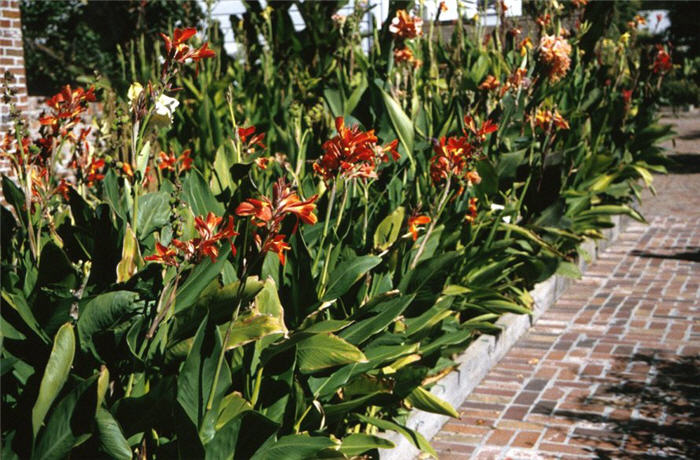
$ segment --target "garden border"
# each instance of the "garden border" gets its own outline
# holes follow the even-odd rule
[[[470,344],[466,350],[455,359],[459,366],[448,374],[432,387],[430,392],[458,409],[486,375],[505,355],[510,348],[522,337],[544,312],[550,308],[575,280],[559,275],[553,275],[547,280],[536,285],[530,293],[534,301],[532,316],[507,313],[500,317],[495,324],[503,329],[498,336],[483,335]],[[632,219],[627,216],[616,215],[611,218],[614,227],[603,230],[603,239],[595,241],[587,239],[581,246],[590,256],[591,261],[587,262],[581,258],[576,262],[582,274],[589,264],[597,260],[599,254],[611,245]],[[413,410],[409,416],[405,426],[417,431],[430,441],[451,417],[417,410]],[[403,460],[415,458],[420,452],[411,442],[399,433],[394,432],[384,436],[396,445],[394,449],[379,449],[381,460]]]

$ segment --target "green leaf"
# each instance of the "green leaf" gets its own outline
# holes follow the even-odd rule
[[[379,313],[369,318],[360,321],[350,326],[342,331],[339,336],[350,343],[357,345],[365,341],[372,336],[376,334],[395,321],[411,303],[415,296],[400,296],[381,303],[374,307],[373,310]]]
[[[69,322],[60,327],[54,339],[53,346],[40,384],[39,393],[32,410],[32,423],[33,435],[35,439],[46,414],[68,378],[74,357],[76,345],[73,327]]]
[[[382,259],[377,256],[370,256],[369,255],[355,258],[348,262],[342,263],[332,271],[329,277],[330,281],[324,294],[321,301],[324,302],[336,299],[344,294],[365,274],[380,263]]]
[[[361,455],[369,450],[376,449],[390,449],[395,447],[395,443],[380,437],[372,435],[357,433],[359,434],[352,434],[342,439],[342,443],[339,451],[350,457]]]
[[[334,449],[339,447],[339,442],[328,437],[316,436],[310,436],[306,433],[300,433],[282,437],[275,441],[266,443],[255,453],[251,460],[283,459],[288,460],[305,460],[316,457],[318,453],[325,449]]]
[[[147,141],[143,146],[139,153],[137,154],[136,159],[136,169],[140,174],[141,177],[145,177],[145,172],[147,167],[150,154],[150,141]]]
[[[123,434],[121,428],[110,412],[102,408],[98,408],[96,414],[95,418],[100,449],[114,459],[131,460],[132,454],[130,446]]]
[[[398,136],[400,141],[404,148],[412,165],[414,164],[413,154],[414,142],[414,129],[413,124],[410,119],[402,109],[400,104],[395,100],[386,92],[382,88],[378,86],[379,91],[380,91],[385,105],[393,126]]]
[[[212,262],[208,257],[194,268],[185,281],[179,288],[177,292],[175,308],[176,313],[180,312],[194,304],[200,295],[221,272],[226,262],[231,249],[229,244],[224,244],[220,250],[219,256],[216,262]]]
[[[413,406],[418,409],[428,412],[459,418],[458,412],[447,402],[434,395],[422,387],[416,387],[406,399]]]
[[[297,345],[297,356],[299,364],[299,368],[302,373],[309,373],[328,368],[340,365],[367,361],[366,357],[357,347],[334,335],[329,334],[316,334],[308,338],[301,340]]]
[[[81,310],[77,325],[81,347],[83,351],[91,350],[96,353],[92,339],[93,335],[99,332],[105,331],[119,324],[132,317],[138,309],[142,308],[143,304],[137,301],[138,294],[128,291],[114,291],[99,295],[87,303]]]
[[[201,427],[204,417],[214,381],[218,359],[222,347],[220,335],[208,315],[202,322],[195,336],[193,344],[185,361],[177,381],[177,400],[189,418],[196,427]],[[223,360],[213,401],[218,405],[228,390],[231,383],[231,375],[226,360]]]
[[[46,343],[50,343],[50,339],[40,326],[28,304],[26,299],[21,292],[13,293],[7,292],[3,289],[1,294],[3,299],[7,302],[7,304],[17,312],[25,323],[32,331],[36,333],[39,338]]]
[[[556,271],[556,275],[557,274],[573,279],[581,279],[582,275],[581,272],[576,264],[566,261],[560,261]]]
[[[89,391],[95,382],[95,378],[90,378],[71,390],[64,398],[59,401],[49,415],[45,428],[40,431],[40,435],[31,456],[31,460],[60,460],[67,458],[75,443],[79,441],[79,437],[81,433],[88,430],[90,421],[94,416],[94,399],[90,401],[93,392]]]
[[[450,267],[459,256],[459,253],[453,251],[442,254],[420,262],[415,269],[407,273],[402,279],[398,287],[401,292],[408,293],[418,292],[436,277],[444,281],[443,271]],[[443,285],[439,285],[438,293],[442,290]]]
[[[394,431],[399,433],[407,439],[416,447],[420,450],[429,454],[436,458],[437,458],[437,454],[424,437],[419,433],[404,426],[398,424],[394,422],[374,417],[366,416],[359,414],[354,414],[359,420],[387,431]]]
[[[265,314],[261,314],[255,309],[246,312],[238,318],[236,320],[231,328],[231,332],[226,343],[227,350],[255,341],[272,334],[284,334],[287,330],[282,320],[278,317]]]
[[[221,411],[216,423],[216,429],[219,430],[226,424],[232,420],[238,415],[243,412],[253,410],[253,408],[249,402],[238,392],[232,392],[224,397],[220,407]]]
[[[170,218],[170,207],[169,202],[170,198],[168,194],[164,192],[154,192],[143,195],[139,198],[137,216],[137,233],[140,240],[142,240],[153,232],[168,223]]]
[[[375,249],[383,251],[389,248],[398,238],[403,222],[405,214],[405,207],[400,206],[382,220],[375,231],[373,240]]]
[[[183,200],[189,205],[195,216],[206,216],[208,212],[212,212],[218,216],[220,216],[225,212],[222,204],[216,200],[209,186],[199,172],[195,170],[191,170],[187,177],[183,180],[182,187]]]

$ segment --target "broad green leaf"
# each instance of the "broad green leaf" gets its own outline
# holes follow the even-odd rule
[[[333,300],[343,295],[365,274],[380,263],[382,259],[377,256],[362,256],[340,264],[330,274],[327,288],[321,300],[323,302]]]
[[[343,339],[355,345],[362,343],[375,334],[381,331],[396,320],[410,304],[413,300],[415,296],[412,295],[408,296],[400,296],[381,303],[372,309],[379,313],[371,317],[360,321],[344,329],[339,335]]]
[[[224,209],[222,204],[216,200],[209,186],[199,172],[195,170],[191,170],[182,183],[182,198],[190,207],[195,216],[206,216],[210,211],[218,216],[222,216]]]
[[[93,335],[99,332],[105,331],[129,319],[143,306],[142,302],[137,302],[138,294],[130,291],[114,291],[99,295],[87,303],[81,310],[77,325],[81,348],[84,351],[91,350],[96,353],[92,339]]]
[[[362,362],[367,362],[365,355],[357,347],[334,335],[329,334],[316,334],[308,338],[301,340],[297,345],[297,356],[299,364],[299,368],[302,373],[309,373],[336,366],[346,364]]]
[[[398,238],[403,222],[405,215],[405,211],[404,207],[400,206],[382,220],[375,231],[373,240],[375,249],[383,251],[389,248]]]
[[[123,434],[121,428],[110,412],[102,408],[98,408],[96,414],[95,418],[100,448],[102,451],[114,459],[131,460],[132,454],[130,446]]]
[[[317,436],[311,436],[306,433],[283,436],[276,441],[267,443],[255,453],[251,460],[285,459],[286,460],[306,460],[311,458],[315,458],[318,453],[326,449],[338,449],[340,442],[327,437]]]
[[[94,416],[94,398],[90,404],[91,388],[95,381],[95,377],[82,382],[59,401],[49,415],[44,429],[40,431],[39,436],[31,455],[31,460],[61,460],[67,458],[74,445],[80,440],[82,433],[90,429],[90,423]]]
[[[260,313],[255,308],[245,313],[235,320],[228,339],[225,346],[227,350],[255,341],[272,334],[283,334],[287,331],[282,320],[278,317]]]
[[[388,93],[378,86],[379,91],[380,91],[385,105],[393,126],[398,136],[400,141],[404,148],[412,165],[414,164],[413,154],[414,140],[414,125],[410,119],[403,110],[400,104],[389,95]]]
[[[394,443],[378,436],[356,433],[358,434],[352,434],[342,439],[342,443],[339,450],[346,455],[351,456],[358,456],[372,449],[390,449],[395,447]]]
[[[221,403],[219,416],[216,423],[216,429],[219,430],[226,424],[235,418],[239,414],[246,411],[253,410],[253,408],[249,402],[238,392],[232,392],[224,397]]]
[[[170,198],[168,194],[164,192],[154,192],[143,195],[139,198],[137,214],[137,234],[140,240],[142,240],[153,232],[168,223],[170,218]]]
[[[443,272],[450,267],[459,256],[458,252],[448,252],[432,257],[419,263],[414,270],[409,271],[402,279],[398,288],[402,293],[411,293],[418,292],[422,289],[437,277],[444,282],[444,276]],[[436,292],[441,292],[443,285],[441,284]]]
[[[200,295],[221,272],[225,264],[231,249],[229,244],[224,244],[221,249],[217,261],[213,262],[208,257],[195,267],[178,289],[176,298],[175,309],[175,314],[191,306],[197,300]]]
[[[437,458],[437,454],[424,437],[419,433],[406,427],[391,421],[363,415],[355,414],[355,415],[359,420],[377,427],[386,431],[394,431],[399,433],[407,439],[416,447],[420,450]]]
[[[35,439],[46,414],[68,378],[73,361],[76,347],[75,338],[73,327],[69,322],[60,327],[54,339],[53,346],[40,385],[38,396],[32,410],[32,423],[33,435]]]
[[[50,339],[42,329],[29,306],[25,297],[21,292],[13,293],[6,292],[3,288],[1,295],[3,299],[7,302],[7,304],[17,312],[25,323],[32,331],[36,333],[39,338],[46,343],[50,343]]]
[[[434,395],[422,387],[416,387],[406,399],[413,407],[428,412],[459,418],[459,414],[457,412],[450,404]]]
[[[195,336],[194,341],[177,380],[177,400],[193,424],[199,428],[202,424],[214,381],[218,359],[222,348],[221,339],[217,330],[208,315],[202,322]],[[213,400],[217,405],[211,409],[216,408],[228,390],[231,383],[231,375],[226,360],[223,360]]]
[[[576,216],[576,220],[582,219],[590,217],[618,215],[620,214],[627,215],[642,223],[646,223],[646,221],[642,215],[632,208],[626,205],[599,205],[582,212]]]

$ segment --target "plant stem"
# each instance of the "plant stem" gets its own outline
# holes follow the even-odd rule
[[[410,269],[413,270],[416,266],[421,256],[425,249],[427,242],[431,235],[442,212],[449,196],[450,187],[451,183],[451,174],[447,180],[446,184],[445,184],[443,193],[439,202],[437,211],[434,217],[431,221],[430,225],[412,262],[410,265]]]

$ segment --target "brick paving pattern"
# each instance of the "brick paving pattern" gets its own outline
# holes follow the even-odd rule
[[[461,419],[449,421],[432,441],[441,459],[470,459],[700,458],[700,280],[700,119],[677,121],[680,137],[676,145],[678,164],[669,176],[658,178],[659,197],[647,198],[642,209],[650,225],[631,223],[613,244],[529,331],[490,372],[459,409]]]

